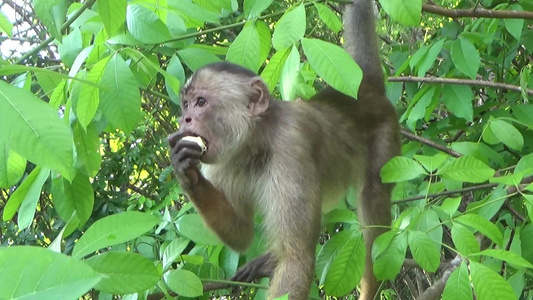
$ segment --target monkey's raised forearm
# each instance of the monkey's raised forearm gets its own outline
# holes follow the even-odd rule
[[[253,221],[251,217],[242,216],[238,215],[226,198],[223,192],[215,188],[212,183],[200,175],[198,183],[188,192],[188,196],[204,219],[206,223],[219,237],[222,241],[233,249],[240,252],[244,251],[249,245],[253,236]]]

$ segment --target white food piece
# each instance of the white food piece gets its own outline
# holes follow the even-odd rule
[[[204,141],[203,138],[202,138],[198,136],[186,136],[181,139],[183,140],[193,142],[197,144],[201,149],[201,153],[204,154],[207,150],[207,146],[206,146]]]

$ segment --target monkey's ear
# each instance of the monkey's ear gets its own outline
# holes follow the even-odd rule
[[[250,113],[255,116],[259,115],[263,113],[268,109],[270,100],[270,94],[267,87],[263,81],[259,77],[252,80],[251,86],[254,92],[252,98],[251,96],[250,102],[248,106]]]

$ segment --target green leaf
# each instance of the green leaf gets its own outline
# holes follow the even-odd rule
[[[533,224],[529,223],[522,229],[520,236],[522,257],[531,263],[533,263]]]
[[[505,27],[508,32],[517,40],[520,41],[521,39],[522,32],[524,25],[524,19],[503,19],[504,21]],[[511,5],[508,9],[515,11],[521,11],[523,10],[520,5]]]
[[[324,23],[334,32],[337,33],[341,30],[343,25],[341,21],[337,15],[331,9],[325,5],[321,3],[313,2],[313,3],[317,9],[319,16]]]
[[[263,70],[261,74],[261,78],[265,81],[271,92],[273,91],[281,76],[281,72],[290,52],[289,49],[283,49],[285,50],[278,51],[271,57],[267,65]]]
[[[8,149],[6,144],[0,139],[0,189],[4,188],[6,189],[11,187],[21,180],[26,168],[26,160],[21,156],[15,152]]]
[[[119,33],[121,28],[125,24],[126,18],[127,0],[98,0],[97,3],[99,15],[100,15],[106,31],[109,37],[111,37]]]
[[[127,7],[127,27],[130,33],[138,40],[146,44],[156,44],[171,40],[171,35],[167,27],[153,11],[139,4],[129,4]]]
[[[300,55],[298,49],[294,46],[293,46],[282,68],[281,79],[279,86],[280,93],[283,100],[292,100],[296,98],[297,94],[297,88],[301,81],[299,70],[300,70]]]
[[[441,245],[443,240],[443,231],[442,224],[439,219],[437,212],[433,210],[423,210],[422,214],[420,218],[419,223],[417,226],[419,231],[423,232],[435,242],[436,247],[438,247],[440,252]]]
[[[503,236],[501,232],[497,226],[483,218],[477,215],[471,214],[467,214],[456,217],[456,221],[464,225],[469,226],[480,232],[486,236],[498,245],[501,246],[503,243]]]
[[[326,224],[343,223],[358,224],[357,220],[358,220],[357,214],[353,211],[349,209],[334,209],[323,216],[322,220],[322,224],[324,225]]]
[[[438,168],[445,162],[448,157],[449,156],[445,154],[440,152],[432,156],[420,155],[414,155],[413,157],[422,164],[423,167],[430,172],[433,172]]]
[[[516,105],[512,106],[513,115],[515,116],[517,120],[525,124],[531,129],[533,129],[533,104],[518,104],[520,105]]]
[[[59,118],[57,111],[49,105],[39,99],[28,91],[17,88],[0,80],[0,110],[2,114],[0,121],[0,137],[7,145],[9,149],[16,152],[33,163],[40,166],[61,172],[68,179],[72,179],[74,174],[73,167],[73,146],[72,135],[65,122]]]
[[[100,91],[100,100],[103,113],[110,124],[114,128],[123,130],[127,134],[137,127],[138,122],[142,116],[140,112],[141,104],[140,95],[136,79],[126,63],[119,54],[115,54],[106,65],[105,69],[100,81],[102,88]]]
[[[35,207],[41,193],[42,187],[49,175],[49,170],[41,167],[37,166],[24,180],[18,187],[8,200],[3,212],[3,220],[6,221],[11,220],[23,202],[25,202],[25,211],[21,213],[23,216],[19,216],[19,220],[23,221],[24,224],[18,224],[21,229],[28,227],[33,218]],[[33,208],[31,208],[31,203],[34,203]]]
[[[501,300],[515,300],[516,297],[512,288],[506,280],[498,274],[489,268],[479,263],[470,261],[470,272],[475,293],[477,300],[492,300],[496,299]]]
[[[66,1],[58,0],[33,0],[33,6],[37,15],[39,19],[46,27],[48,32],[56,39],[60,42],[62,41],[61,26],[62,26],[66,16]]]
[[[374,263],[373,269],[378,280],[393,280],[399,273],[404,261],[407,248],[407,234],[404,232],[399,233],[391,231],[379,236],[375,241],[372,251],[372,255]]]
[[[297,42],[302,39],[305,33],[306,25],[306,16],[305,7],[302,5],[298,5],[285,13],[277,23],[274,31],[272,43],[274,48],[279,51],[290,47]]]
[[[478,253],[470,254],[473,256],[487,256],[495,258],[506,262],[516,267],[528,268],[533,269],[533,265],[525,259],[521,257],[521,256],[514,252],[498,249],[487,249]]]
[[[83,38],[80,29],[75,28],[67,35],[63,37],[62,43],[58,45],[59,54],[63,63],[70,67],[72,66],[76,58],[80,53],[83,49]]]
[[[12,32],[13,26],[9,20],[7,18],[1,11],[0,14],[0,32],[5,32],[10,39],[12,36]]]
[[[109,251],[99,255],[95,255],[86,261],[94,270],[104,276],[102,279],[95,287],[95,289],[111,294],[130,294],[144,291],[154,286],[159,280],[161,275],[154,263],[147,258],[137,253],[125,252],[113,252]]]
[[[333,44],[317,39],[310,39],[304,38],[302,42],[303,49],[311,66],[317,73],[321,77],[330,85],[335,89],[347,95],[357,98],[359,88],[362,78],[362,71],[349,54],[342,48]]]
[[[204,49],[192,48],[186,48],[178,51],[178,53],[181,59],[187,66],[191,71],[195,71],[201,67],[210,63],[220,62],[222,60],[210,51]]]
[[[87,176],[81,173],[77,173],[76,176],[71,183],[62,178],[54,178],[52,181],[52,198],[54,206],[59,216],[66,222],[71,218],[73,213],[79,222],[79,227],[87,222],[92,213],[94,202],[94,193],[92,185]]]
[[[17,195],[17,197],[21,196],[23,197],[22,202],[19,209],[17,222],[20,229],[25,229],[29,227],[32,223],[34,219],[36,207],[41,195],[41,191],[45,182],[48,178],[50,174],[50,170],[43,168],[38,167],[33,170],[39,173],[33,178],[27,177],[26,180],[30,179],[29,184],[26,191],[26,185],[21,191],[21,195]],[[12,197],[16,195],[13,193]],[[22,184],[19,188],[22,188]]]
[[[264,11],[270,6],[273,1],[274,0],[244,0],[243,8],[245,13],[248,17],[248,19],[254,19],[260,16],[260,14]]]
[[[472,43],[467,39],[460,37],[452,43],[451,50],[451,57],[453,62],[457,69],[472,79],[476,79],[477,72],[480,66],[480,57],[478,51]],[[474,99],[472,98],[464,98],[464,100],[469,99]],[[469,91],[471,89],[468,87]]]
[[[215,13],[212,11],[208,10],[201,6],[194,3],[194,2],[187,0],[169,0],[168,3],[171,8],[177,11],[179,15],[186,19],[192,19],[197,20],[201,22],[206,22],[215,24],[219,24],[219,14]]]
[[[533,153],[531,153],[521,157],[514,170],[515,173],[519,174],[523,172],[524,172],[523,175],[526,176],[533,174]]]
[[[472,253],[476,253],[480,251],[480,245],[478,241],[470,230],[461,225],[457,223],[454,223],[451,228],[451,232],[453,243],[454,241],[455,249],[463,256],[467,256]]]
[[[221,244],[220,240],[216,237],[214,233],[207,228],[201,218],[199,214],[188,214],[179,218],[176,223],[177,228],[180,233],[184,236],[188,238],[196,243],[207,245],[219,245]]]
[[[472,291],[468,274],[468,267],[464,261],[459,267],[455,269],[449,277],[446,283],[442,296],[442,300],[469,300],[473,299]]]
[[[465,119],[466,121],[473,122],[473,109],[472,100],[474,97],[472,91],[470,87],[465,85],[458,85],[448,84],[443,86],[443,92],[442,96],[447,107],[450,111],[452,113],[458,117]]]
[[[270,29],[266,23],[262,21],[255,21],[255,27],[258,33],[259,37],[259,45],[260,49],[259,60],[258,65],[256,69],[253,70],[257,71],[265,62],[269,56],[271,48],[272,40]]]
[[[181,296],[188,297],[197,297],[203,295],[203,285],[198,276],[191,272],[187,270],[174,270],[164,275],[165,281],[172,290],[177,293]]]
[[[26,299],[30,300],[47,299],[77,299],[82,296],[98,283],[101,276],[95,272],[85,263],[67,256],[44,248],[24,246],[17,246],[13,247],[0,247],[0,299]]]
[[[81,237],[75,245],[73,251],[72,257],[80,258],[96,251],[102,248],[123,243],[140,236],[150,230],[160,221],[159,217],[145,213],[130,211],[116,214],[105,217],[93,223]]]
[[[448,179],[467,182],[477,183],[486,181],[494,175],[495,171],[482,162],[478,160],[471,156],[463,156],[445,164],[436,174],[439,175],[443,178]]]
[[[76,148],[78,161],[81,165],[86,174],[90,177],[94,177],[97,173],[99,171],[102,160],[102,156],[99,151],[100,149],[100,142],[98,133],[94,125],[89,125],[85,132],[79,123],[75,123],[73,127],[74,141]]]
[[[254,21],[248,21],[245,25],[232,44],[231,44],[227,53],[226,60],[242,66],[255,72],[259,69],[260,45],[260,38]]]
[[[336,249],[334,254],[331,258],[324,270],[326,272],[324,280],[324,290],[327,295],[340,297],[349,293],[355,288],[357,284],[363,276],[366,252],[363,236],[362,236],[361,232],[351,230],[348,234],[343,236],[341,245]]]
[[[92,121],[95,115],[99,105],[100,101],[100,89],[92,85],[84,84],[81,88],[78,100],[75,104],[75,108],[76,114],[80,123],[85,130],[87,127]],[[86,80],[93,82],[93,83],[98,84],[101,79],[107,64],[111,57],[106,57],[101,60],[93,66],[87,74]]]
[[[511,148],[520,151],[524,144],[524,139],[521,133],[511,124],[503,120],[497,120],[493,119],[489,121],[489,126],[492,132],[499,141]]]
[[[413,160],[405,157],[397,156],[388,161],[382,168],[380,172],[381,180],[385,183],[392,182],[396,182],[407,181],[418,177],[422,175],[426,175],[427,173],[420,164]]]
[[[435,272],[440,264],[440,249],[434,241],[422,232],[418,231],[410,231],[408,234],[408,243],[412,254],[414,259],[419,265],[423,269],[430,272]]]
[[[417,76],[424,77],[427,71],[434,65],[443,46],[446,39],[444,38],[434,43],[430,46],[423,47],[413,55],[409,64],[412,68],[416,65],[417,72]]]
[[[397,21],[401,24],[407,26],[415,26],[419,25],[420,21],[422,6],[422,0],[379,0],[379,1],[386,13],[390,15],[393,19]]]
[[[190,239],[180,238],[179,239],[175,239],[167,246],[163,252],[163,256],[162,260],[163,264],[163,270],[166,270],[182,253],[188,245],[190,243]]]

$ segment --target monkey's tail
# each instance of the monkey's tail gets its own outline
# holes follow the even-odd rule
[[[353,5],[347,5],[343,16],[344,26],[345,49],[354,59],[361,68],[363,72],[363,80],[362,84],[371,84],[375,90],[384,91],[384,77],[380,61],[377,36],[375,26],[375,19],[374,0],[353,0]]]

